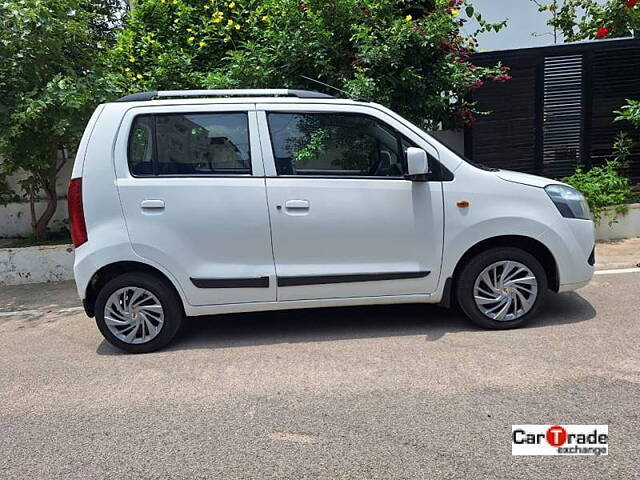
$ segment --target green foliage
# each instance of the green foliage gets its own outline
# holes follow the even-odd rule
[[[614,153],[613,158],[607,160],[603,166],[591,168],[588,172],[579,167],[572,176],[562,180],[576,188],[584,194],[596,223],[599,224],[603,218],[608,219],[609,225],[615,223],[618,215],[625,214],[628,209],[627,202],[631,199],[632,195],[630,180],[622,173],[627,166],[628,156],[634,143],[626,134],[622,133],[617,137],[613,147]]]
[[[632,36],[637,36],[640,31],[640,3],[636,0],[566,0],[560,4],[556,2],[545,4],[538,2],[540,11],[551,11],[552,17],[547,23],[561,32],[565,41],[570,42],[590,39],[617,38]]]
[[[615,139],[613,146],[613,157],[615,161],[619,164],[621,169],[624,170],[628,169],[629,165],[629,157],[633,148],[635,147],[635,143],[629,136],[626,132],[619,132]]]
[[[479,112],[475,104],[468,102],[468,93],[488,80],[505,81],[509,79],[506,67],[477,67],[468,59],[476,44],[475,39],[461,34],[461,28],[466,21],[460,14],[465,10],[480,22],[481,30],[499,30],[504,24],[489,24],[466,0],[240,0],[228,2],[216,0],[140,0],[126,18],[126,27],[112,53],[113,70],[120,74],[119,87],[128,92],[159,89],[192,88],[318,88],[300,77],[305,75],[344,89],[352,97],[365,97],[383,103],[424,127],[460,125],[471,122]]]
[[[640,128],[640,100],[635,100],[627,99],[627,103],[618,111],[613,112],[619,115],[619,116],[615,118],[615,121],[627,121],[631,123],[635,128]]]
[[[116,15],[118,2],[111,0],[94,1],[82,0],[11,0],[0,3],[0,81],[0,155],[3,159],[0,169],[0,200],[7,201],[14,199],[16,193],[6,188],[6,178],[20,171],[27,176],[20,184],[23,193],[33,204],[40,192],[44,192],[48,206],[39,218],[32,218],[35,236],[41,238],[46,234],[47,223],[55,211],[57,199],[55,183],[57,174],[75,149],[80,136],[91,112],[103,97],[110,96],[110,81],[99,73],[101,53],[106,51],[114,40],[113,28],[117,21]]]

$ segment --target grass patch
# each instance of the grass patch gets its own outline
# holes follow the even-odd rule
[[[69,232],[66,231],[62,232],[57,232],[49,233],[47,240],[36,241],[35,237],[15,238],[10,238],[0,239],[0,245],[4,248],[16,248],[36,246],[61,245],[70,244],[71,240]]]

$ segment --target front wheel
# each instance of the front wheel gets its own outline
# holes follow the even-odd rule
[[[506,329],[520,327],[535,316],[547,293],[548,284],[546,274],[541,264],[530,253],[517,248],[507,247],[490,249],[475,256],[464,266],[457,280],[456,293],[458,302],[462,310],[474,323],[485,328],[496,329]]]
[[[111,280],[101,289],[96,300],[96,324],[107,341],[118,348],[131,353],[144,353],[156,350],[166,345],[173,339],[179,328],[184,316],[179,297],[165,280],[143,272],[134,272],[121,275]]]

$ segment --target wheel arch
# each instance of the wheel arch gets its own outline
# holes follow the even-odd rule
[[[461,270],[471,259],[481,252],[486,251],[492,248],[505,247],[511,247],[518,248],[531,254],[539,261],[544,269],[547,279],[549,289],[557,292],[559,288],[559,276],[557,263],[550,250],[542,243],[534,238],[518,235],[503,235],[485,239],[468,248],[458,261],[451,277],[451,283],[448,294],[452,296],[455,291],[455,286]],[[447,299],[450,304],[452,299]]]
[[[90,317],[95,317],[95,304],[97,296],[101,289],[112,279],[124,273],[138,272],[142,272],[150,274],[164,281],[173,289],[180,301],[181,307],[184,313],[184,299],[175,285],[167,275],[160,270],[148,264],[134,261],[119,261],[104,266],[94,273],[87,285],[83,304],[86,314]]]

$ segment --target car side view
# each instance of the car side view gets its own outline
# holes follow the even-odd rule
[[[518,328],[536,315],[549,290],[565,292],[587,285],[594,272],[594,226],[583,195],[566,184],[532,175],[475,166],[414,125],[381,105],[299,90],[204,90],[144,92],[99,106],[90,119],[78,149],[68,193],[70,228],[75,248],[74,277],[88,317],[95,317],[99,330],[110,343],[126,351],[138,353],[156,350],[171,342],[185,316],[286,309],[398,303],[434,303],[449,307],[456,302],[471,321],[488,329]]]

